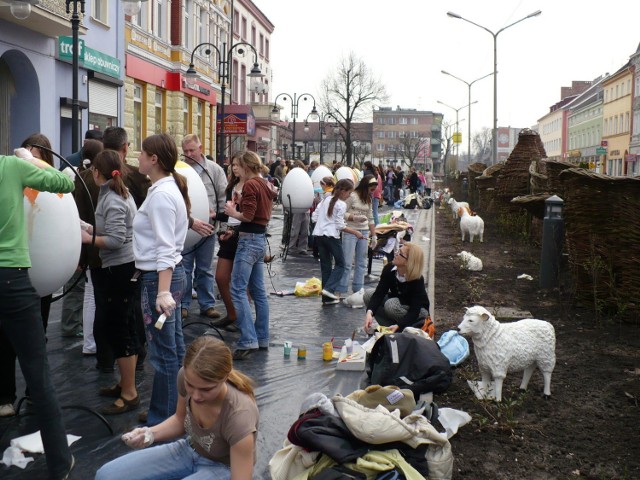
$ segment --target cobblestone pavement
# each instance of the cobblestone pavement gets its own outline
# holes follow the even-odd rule
[[[341,304],[322,307],[320,297],[305,298],[270,294],[270,349],[253,354],[244,361],[236,363],[235,367],[252,377],[256,383],[256,396],[261,415],[256,469],[253,478],[268,478],[268,460],[281,446],[304,398],[314,392],[348,394],[359,386],[363,372],[336,371],[334,362],[322,362],[322,343],[334,337],[336,346],[363,325],[364,309],[353,309]],[[60,337],[60,316],[61,302],[55,302],[52,307],[48,333],[49,358],[56,388],[62,405],[78,405],[95,409],[105,402],[97,394],[99,387],[114,384],[114,374],[99,373],[95,368],[95,358],[81,355],[81,340]],[[114,435],[95,417],[83,410],[65,408],[64,417],[68,433],[83,436],[72,448],[77,463],[71,479],[92,479],[97,468],[109,460],[126,453],[129,449],[120,441],[120,435],[137,425],[137,411],[107,418],[114,431]],[[284,263],[279,256],[283,221],[282,209],[275,209],[269,232],[271,253],[278,256],[266,270],[265,282],[270,293],[280,290],[293,290],[296,282],[320,276],[319,262],[311,256],[289,255]],[[35,431],[34,418],[23,405],[20,416],[0,419],[0,448],[3,452],[12,438]],[[428,258],[433,256],[429,241],[433,210],[404,210],[406,217],[417,229],[413,239],[425,248]],[[35,460],[24,469],[0,467],[0,477],[7,479],[46,479],[46,469],[43,455],[35,454]],[[196,322],[206,322],[205,317],[200,317],[197,301],[193,300],[184,330],[186,342],[207,331],[207,326]],[[143,372],[138,372],[137,379],[142,411],[149,399],[153,369],[147,363]],[[374,260],[371,277],[365,279],[365,286],[374,287],[383,264],[381,260]],[[283,356],[283,341],[291,341],[295,347],[289,359]],[[297,345],[307,346],[306,360],[297,360]],[[225,341],[232,347],[238,335],[222,332]],[[18,397],[25,390],[19,371]],[[356,333],[356,339],[367,340],[361,330]],[[218,301],[215,308],[224,311],[223,303]]]

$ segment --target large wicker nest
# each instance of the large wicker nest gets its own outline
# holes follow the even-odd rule
[[[593,303],[595,294],[601,306],[615,311],[640,309],[640,219],[640,177],[612,177],[577,168],[568,168],[559,174],[565,194],[564,212],[567,250],[574,270],[577,296]]]
[[[515,197],[511,201],[511,203],[516,205],[525,209],[535,217],[540,219],[544,218],[545,208],[545,201],[552,195],[547,193],[540,194],[535,194]]]
[[[478,176],[482,174],[485,169],[488,168],[486,164],[479,162],[475,162],[477,163],[470,164],[468,167],[468,171],[478,175]]]
[[[520,132],[518,142],[507,160],[496,181],[496,191],[497,195],[508,202],[512,198],[518,196],[530,194],[529,168],[532,162],[537,162],[541,160],[542,154],[539,149],[540,142],[538,133],[528,129],[524,129]]]
[[[553,192],[563,198],[563,186],[559,177],[562,172],[567,169],[576,168],[574,164],[567,162],[546,159],[540,162],[546,173],[547,179],[547,191]]]
[[[497,175],[504,166],[504,162],[500,162],[485,169],[482,175],[475,178],[476,186],[477,190],[481,190],[489,188],[494,188],[495,186]]]
[[[548,176],[543,173],[539,171],[539,165],[543,162],[538,162],[534,160],[530,163],[529,169],[531,192],[533,194],[547,191]]]

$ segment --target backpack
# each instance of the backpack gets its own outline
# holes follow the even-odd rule
[[[447,390],[451,383],[453,377],[449,360],[446,356],[442,354],[437,343],[422,336],[406,332],[383,335],[376,341],[369,356],[367,364],[367,384],[376,384],[385,386],[392,385],[411,390],[416,398],[426,392],[441,393]]]

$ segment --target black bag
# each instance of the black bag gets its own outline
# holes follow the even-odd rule
[[[369,385],[376,384],[384,386],[392,385],[411,390],[416,399],[423,393],[432,392],[437,394],[446,391],[452,382],[452,373],[449,360],[441,353],[437,343],[415,334],[402,332],[402,333],[382,335],[373,346],[367,362],[367,381]]]

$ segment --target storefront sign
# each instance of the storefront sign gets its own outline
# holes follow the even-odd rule
[[[121,75],[121,69],[120,60],[86,46],[84,40],[78,39],[78,59],[81,66],[87,69],[120,79]],[[63,61],[68,62],[73,62],[73,42],[72,37],[60,36],[58,39],[58,58]]]
[[[255,135],[255,119],[251,114],[245,113],[232,113],[230,114],[225,114],[224,126],[225,134],[236,135],[246,135],[250,136]],[[221,115],[218,115],[217,128],[218,132],[220,132],[221,126]]]

